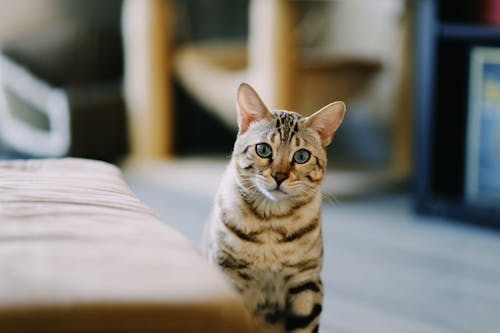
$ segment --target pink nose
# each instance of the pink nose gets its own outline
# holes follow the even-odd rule
[[[278,185],[278,186],[285,180],[289,177],[289,174],[286,172],[274,172],[273,171],[272,176],[276,181]]]

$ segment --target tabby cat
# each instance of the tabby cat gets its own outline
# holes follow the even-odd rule
[[[317,332],[322,305],[323,288],[320,278],[323,251],[321,228],[321,212],[322,198],[320,187],[327,163],[325,149],[332,139],[343,118],[346,106],[341,102],[331,103],[307,118],[293,112],[277,110],[270,112],[252,87],[244,83],[239,86],[237,94],[238,125],[239,129],[231,160],[225,172],[216,196],[213,210],[205,230],[204,247],[210,262],[219,266],[241,294],[255,320],[256,332]]]

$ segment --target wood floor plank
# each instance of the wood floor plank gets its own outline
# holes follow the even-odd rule
[[[362,202],[326,207],[324,216],[334,223],[324,223],[325,247],[325,267],[323,272],[326,294],[325,312],[335,317],[331,323],[326,319],[332,330],[370,332],[384,318],[386,332],[497,332],[500,325],[500,238],[497,233],[455,224],[432,222],[413,216],[408,207],[387,209],[380,203],[370,208],[370,204]],[[356,311],[362,320],[349,324]],[[348,315],[341,315],[349,306],[355,309]],[[334,308],[328,306],[330,301]]]

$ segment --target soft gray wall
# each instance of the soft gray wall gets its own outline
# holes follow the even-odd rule
[[[79,19],[101,25],[107,25],[119,27],[121,0],[18,0],[0,0],[0,43],[11,38],[28,33],[28,34],[60,21],[71,19]]]

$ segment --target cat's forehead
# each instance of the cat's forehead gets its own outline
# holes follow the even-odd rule
[[[273,110],[272,112],[273,124],[280,135],[281,141],[290,142],[293,137],[298,133],[299,129],[299,123],[304,117],[299,114],[295,112],[288,111],[282,110]]]
[[[272,110],[271,112],[273,119],[279,120],[282,121],[297,121],[304,118],[302,115],[296,112],[284,110]]]

